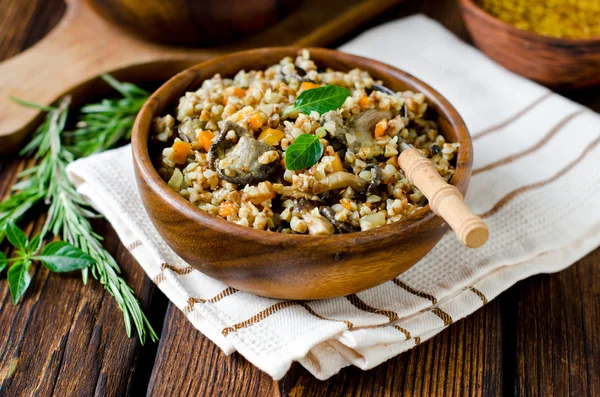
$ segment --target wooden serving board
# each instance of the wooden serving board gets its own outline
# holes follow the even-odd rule
[[[99,16],[85,0],[66,0],[67,9],[60,22],[50,33],[34,46],[20,54],[0,64],[0,153],[16,152],[22,141],[38,122],[41,116],[39,111],[16,104],[11,100],[11,96],[43,105],[49,105],[66,93],[72,93],[76,100],[84,97],[86,92],[99,88],[98,76],[104,73],[112,73],[115,77],[137,83],[167,79],[181,70],[219,54],[251,48],[282,45],[325,46],[342,37],[380,13],[401,2],[401,0],[327,0],[305,0],[301,6],[286,18],[263,33],[226,46],[193,49],[168,47],[147,42],[132,36]]]

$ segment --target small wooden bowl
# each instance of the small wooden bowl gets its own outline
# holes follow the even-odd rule
[[[86,0],[104,17],[128,31],[153,42],[174,45],[203,45],[220,43],[235,40],[261,32],[275,24],[299,5],[302,0],[167,0]]]
[[[472,0],[460,0],[462,14],[467,27],[476,45],[491,58],[508,69],[527,78],[556,89],[572,89],[592,86],[600,83],[600,37],[585,39],[567,39],[548,37],[520,29],[504,22],[488,13],[481,8]]]
[[[187,91],[197,89],[203,81],[218,73],[225,77],[232,76],[241,69],[261,69],[278,62],[286,56],[296,56],[300,48],[281,47],[245,51],[210,60],[181,72],[158,89],[147,102],[139,113],[134,126],[132,144],[136,178],[144,206],[161,236],[174,251],[195,268],[235,288],[264,296],[287,299],[319,299],[356,293],[392,279],[412,266],[431,250],[447,230],[443,220],[435,215],[428,206],[415,213],[411,220],[357,233],[327,236],[292,235],[261,231],[229,222],[200,210],[175,192],[161,179],[152,162],[149,147],[149,137],[152,119],[173,110],[181,96]],[[395,91],[411,89],[425,94],[433,111],[437,113],[440,130],[449,142],[460,142],[455,174],[450,181],[465,195],[471,173],[472,149],[470,136],[461,117],[448,101],[425,83],[398,69],[372,60],[328,49],[312,48],[311,56],[319,67],[345,71],[359,67]]]

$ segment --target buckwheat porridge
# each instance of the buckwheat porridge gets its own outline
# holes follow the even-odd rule
[[[322,235],[363,231],[403,220],[428,203],[421,192],[410,184],[398,164],[398,155],[405,146],[412,145],[435,164],[441,176],[448,181],[454,173],[454,160],[459,144],[446,142],[435,122],[428,117],[428,104],[423,94],[409,91],[395,93],[374,80],[367,72],[357,69],[346,72],[323,70],[311,60],[309,50],[304,50],[294,59],[288,57],[264,70],[240,71],[231,79],[215,75],[194,92],[186,92],[173,113],[154,119],[152,139],[163,148],[157,167],[160,174],[171,188],[202,210],[240,225],[277,232]]]

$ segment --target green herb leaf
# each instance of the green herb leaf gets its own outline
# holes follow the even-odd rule
[[[345,88],[333,85],[327,85],[322,87],[307,90],[302,92],[297,98],[292,109],[306,114],[310,114],[310,112],[315,111],[321,114],[337,109],[343,105],[346,99],[350,94],[350,90]]]
[[[27,289],[31,281],[31,277],[28,272],[29,266],[32,262],[28,261],[26,262],[17,262],[12,265],[9,269],[7,275],[10,291],[12,296],[13,302],[16,305]]]
[[[30,102],[11,96],[9,98],[16,103],[27,107],[34,108],[39,110],[48,112],[53,110],[54,108],[50,106],[45,106]]]
[[[40,234],[37,234],[27,245],[27,252],[30,254],[35,254],[40,248],[42,243]]]
[[[27,246],[28,242],[27,236],[25,234],[21,229],[12,222],[8,222],[6,229],[6,236],[10,243],[16,248],[21,250],[25,250]]]
[[[41,233],[40,241],[48,234],[61,237],[94,259],[93,263],[82,269],[82,278],[85,285],[90,274],[112,295],[122,312],[126,332],[130,337],[134,324],[142,346],[148,337],[153,341],[157,341],[158,337],[152,328],[132,290],[121,276],[119,266],[109,252],[102,247],[101,238],[93,229],[88,218],[97,216],[66,176],[66,166],[77,157],[103,151],[130,138],[132,126],[136,115],[149,94],[145,91],[129,83],[122,83],[108,76],[103,76],[104,80],[124,96],[120,98],[106,99],[79,109],[80,118],[79,129],[70,133],[64,130],[69,110],[70,96],[63,97],[55,107],[45,107],[18,101],[27,106],[33,106],[48,111],[45,121],[40,125],[20,154],[34,160],[35,165],[21,172],[16,190],[0,203],[0,244],[6,236],[6,231],[9,222],[17,222],[25,215],[35,213],[39,203],[44,202],[49,205],[47,218]],[[31,263],[32,249],[38,244],[35,240],[25,249],[18,249],[17,257],[11,260],[22,264],[25,257],[24,265],[27,270]]]
[[[5,268],[8,262],[7,258],[3,252],[0,252],[0,272]]]
[[[40,256],[35,256],[31,259],[39,260],[49,269],[53,272],[68,272],[85,268],[95,262],[93,258],[79,249],[68,243],[60,241],[47,244],[42,251]]]
[[[105,150],[130,139],[133,125],[137,114],[149,96],[148,92],[130,83],[121,82],[108,75],[101,75],[102,79],[123,96],[119,98],[104,99],[97,103],[87,104],[80,109],[80,115],[76,130],[63,132],[69,145],[64,147],[76,157],[85,157]]]
[[[149,97],[150,93],[133,84],[126,82],[121,82],[116,79],[108,74],[104,74],[100,76],[104,81],[126,98],[139,97]]]
[[[323,133],[322,129],[318,129],[316,135],[306,134],[301,135],[287,148],[285,160],[286,168],[292,170],[301,170],[310,167],[318,162],[322,156],[324,149],[319,140]]]

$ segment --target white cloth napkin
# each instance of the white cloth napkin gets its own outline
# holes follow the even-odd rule
[[[534,274],[556,272],[575,262],[600,244],[600,116],[595,113],[505,70],[425,16],[414,16],[378,27],[365,33],[342,47],[343,51],[373,58],[399,67],[429,83],[452,102],[464,118],[472,134],[475,152],[474,174],[466,199],[475,213],[484,215],[490,229],[490,240],[482,249],[470,250],[460,245],[452,233],[448,233],[424,259],[396,279],[375,288],[350,296],[308,303],[268,299],[235,290],[192,269],[172,252],[156,232],[143,208],[135,185],[129,146],[76,161],[68,169],[80,192],[111,222],[123,243],[171,301],[185,313],[194,326],[216,343],[226,354],[236,350],[275,379],[283,377],[293,361],[298,361],[319,379],[326,379],[348,365],[369,369],[433,336],[451,324],[473,312],[518,281]]]

